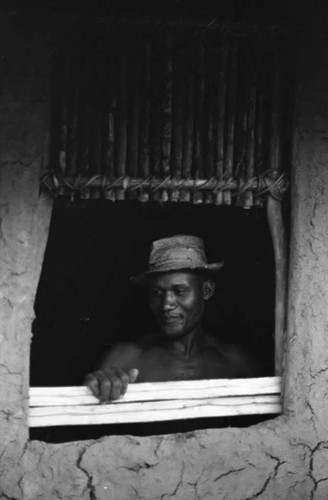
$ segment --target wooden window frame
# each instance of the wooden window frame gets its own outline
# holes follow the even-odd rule
[[[222,379],[131,384],[125,397],[106,405],[100,404],[97,398],[92,395],[88,387],[60,387],[30,388],[29,397],[29,427],[43,427],[65,425],[84,425],[130,423],[163,421],[207,417],[214,417],[267,414],[280,414],[282,409],[281,398],[281,379],[286,321],[287,285],[287,243],[283,220],[281,203],[270,192],[267,196],[267,214],[274,247],[276,279],[275,308],[275,377],[268,377],[244,379]]]

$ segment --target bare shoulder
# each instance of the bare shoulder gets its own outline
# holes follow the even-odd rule
[[[231,366],[235,368],[238,373],[238,377],[242,378],[245,377],[258,377],[263,375],[262,370],[258,361],[253,358],[250,354],[236,345],[227,343],[210,335],[206,335],[206,345],[217,352],[221,356],[223,356]]]
[[[223,355],[233,353],[239,350],[237,346],[228,343],[212,335],[205,334],[204,338],[206,347],[207,347],[220,351]]]
[[[127,370],[138,367],[143,354],[160,344],[160,339],[158,335],[151,334],[140,338],[135,341],[126,341],[115,344],[107,349],[99,363],[98,368],[102,370],[113,367],[118,367]]]
[[[127,370],[134,367],[143,350],[141,346],[137,342],[129,341],[124,342],[120,342],[111,347],[104,355],[101,360],[98,368],[103,370],[104,369],[112,367],[118,367]]]

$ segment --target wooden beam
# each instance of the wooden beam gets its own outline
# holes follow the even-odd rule
[[[267,197],[267,216],[273,243],[275,259],[275,374],[281,376],[283,364],[284,341],[286,330],[287,302],[287,285],[288,263],[288,252],[287,237],[284,225],[282,209],[282,203],[269,194]]]
[[[235,379],[231,380],[223,379],[192,381],[182,381],[134,384],[129,386],[127,394],[121,399],[105,405],[99,403],[98,399],[93,396],[87,387],[62,387],[30,388],[30,404],[29,423],[30,427],[36,427],[66,425],[80,425],[146,422],[208,417],[261,414],[275,414],[281,412],[280,393],[280,385],[281,381],[279,377],[271,378],[245,379]]]

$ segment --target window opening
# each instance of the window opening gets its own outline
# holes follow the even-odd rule
[[[293,73],[287,35],[279,30],[246,29],[241,38],[236,27],[224,30],[216,21],[208,27],[167,24],[158,29],[155,25],[118,23],[114,26],[97,25],[73,31],[58,51],[53,74],[53,112],[52,139],[49,169],[41,180],[42,186],[57,197],[52,226],[53,235],[59,211],[65,211],[60,224],[74,213],[76,227],[83,226],[84,230],[73,243],[68,244],[61,259],[49,243],[36,301],[37,317],[34,326],[34,344],[32,348],[32,383],[37,383],[44,366],[48,385],[57,385],[60,376],[63,385],[80,384],[79,363],[85,367],[91,358],[91,350],[83,362],[83,342],[88,343],[95,302],[112,297],[113,339],[119,338],[129,318],[123,315],[120,301],[126,292],[122,283],[128,277],[116,274],[126,255],[121,248],[116,255],[118,241],[128,244],[132,255],[123,270],[131,276],[130,265],[134,258],[147,258],[150,233],[154,239],[179,232],[203,236],[208,253],[224,252],[231,257],[238,250],[239,256],[230,270],[233,276],[231,282],[222,275],[222,289],[215,296],[220,297],[221,315],[234,314],[235,325],[247,318],[251,321],[237,340],[260,352],[266,373],[280,375],[285,315],[287,260],[286,238],[281,236],[282,221],[280,201],[287,187],[286,173],[290,162],[293,101],[292,96]],[[52,331],[52,344],[58,345],[58,325],[67,307],[71,312],[77,308],[82,335],[77,334],[70,347],[61,352],[61,371],[49,370],[42,343],[49,344],[40,333],[46,327]],[[59,301],[44,278],[50,256],[67,267],[66,302],[51,326],[41,303],[48,300]],[[229,226],[232,248],[215,248],[221,233],[220,224]],[[131,223],[138,214],[147,221],[135,241],[128,241],[135,233]],[[112,238],[99,248],[100,235],[93,232],[102,220],[101,230]],[[236,313],[239,287],[246,287],[245,305]],[[126,299],[132,308],[143,296],[139,289]],[[90,240],[103,258],[86,257]],[[269,256],[268,272],[256,273],[264,255]],[[260,239],[265,250],[257,264],[255,247]],[[139,306],[133,311],[136,319],[140,313],[148,327],[152,323]],[[106,259],[114,253],[117,266],[109,273]],[[92,344],[93,356],[102,348],[101,334]],[[76,328],[66,320],[62,335]],[[266,319],[258,331],[253,327],[267,312]],[[76,266],[66,263],[69,252],[74,255]],[[79,287],[81,281],[88,283],[86,297]],[[73,375],[70,356],[79,359]],[[108,287],[100,300],[99,292],[107,279]],[[275,363],[273,359],[273,323],[275,323]],[[251,228],[254,223],[266,226],[253,233]],[[251,303],[258,281],[259,298]],[[267,205],[268,221],[259,208]],[[226,209],[230,205],[249,209],[243,213],[240,208]],[[248,251],[245,243],[251,241],[255,246]],[[67,229],[66,242],[70,241],[72,231]],[[228,336],[233,339],[237,332],[232,328]],[[173,231],[172,220],[182,230]],[[257,332],[267,330],[271,333],[265,337]],[[68,199],[75,201],[67,212]],[[89,258],[95,268],[85,274],[90,265]],[[102,207],[92,222],[90,216]],[[277,265],[274,270],[273,246]],[[268,231],[269,221],[274,245]],[[147,203],[143,208],[135,200]],[[260,304],[255,301],[267,300],[266,305]],[[143,257],[134,253],[142,249]],[[82,211],[87,199],[88,210]],[[251,259],[240,264],[247,255]]]
[[[91,371],[105,344],[140,337],[155,326],[147,304],[147,292],[130,283],[129,277],[145,268],[151,241],[159,237],[185,232],[199,235],[204,239],[209,261],[225,260],[225,265],[218,277],[216,295],[207,303],[204,320],[208,329],[228,343],[237,344],[261,362],[264,376],[274,376],[274,258],[271,238],[265,211],[255,208],[249,210],[225,208],[209,205],[119,203],[100,201],[71,203],[63,197],[55,202],[46,254],[35,303],[36,316],[31,353],[31,386],[76,386],[81,384],[86,373]],[[140,425],[136,432],[143,432]],[[221,423],[215,418],[217,427]]]

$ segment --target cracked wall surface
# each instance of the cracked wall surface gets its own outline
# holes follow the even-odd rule
[[[112,436],[101,439],[60,444],[52,444],[29,440],[27,419],[29,356],[34,297],[42,263],[52,205],[47,198],[39,196],[39,177],[47,161],[49,118],[49,75],[51,55],[54,46],[44,21],[33,20],[34,25],[12,14],[0,18],[3,53],[0,62],[2,73],[0,96],[0,429],[0,498],[14,500],[127,500],[132,499],[157,500],[267,500],[327,500],[328,496],[328,306],[328,167],[328,40],[325,34],[328,18],[320,4],[319,22],[309,18],[308,26],[316,26],[312,30],[305,26],[301,44],[302,62],[299,73],[301,84],[295,120],[295,147],[292,172],[292,224],[288,330],[284,382],[284,415],[253,427],[202,430],[189,433],[146,437]],[[61,29],[58,21],[56,37]]]

